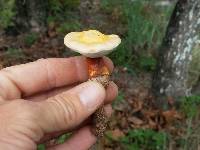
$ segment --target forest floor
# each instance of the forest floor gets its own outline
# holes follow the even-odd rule
[[[194,127],[192,131],[188,131],[192,126],[191,121],[188,126],[188,122],[192,119],[187,119],[183,113],[179,111],[177,111],[173,105],[173,101],[169,101],[170,109],[164,111],[156,108],[154,99],[151,93],[152,77],[152,73],[146,72],[141,72],[138,74],[131,72],[125,67],[116,66],[111,79],[119,86],[119,95],[113,105],[114,113],[111,119],[109,128],[106,133],[106,137],[104,141],[104,146],[105,150],[142,149],[173,149],[184,146],[187,141],[186,148],[192,142],[195,150],[199,144],[198,142],[199,135],[191,133],[195,130],[199,132],[198,126]],[[8,36],[4,36],[0,37],[0,52],[1,68],[29,62],[42,58],[57,57],[64,57],[73,56],[74,53],[67,51],[63,43],[63,36],[55,36],[51,37],[44,35],[37,38],[37,41],[31,44],[31,39],[28,44],[27,39],[28,35],[24,34],[16,37]],[[196,118],[191,120],[198,122],[197,116]]]
[[[173,100],[168,100],[169,109],[165,110],[158,109],[151,91],[152,79],[153,71],[141,70],[137,72],[138,68],[134,69],[135,66],[131,64],[131,66],[116,65],[116,66],[111,79],[119,86],[119,94],[113,105],[114,112],[110,122],[110,126],[104,138],[104,150],[172,150],[176,149],[192,150],[196,150],[200,149],[200,127],[197,126],[200,122],[199,113],[200,97],[196,96],[185,98],[179,108],[175,108]],[[74,53],[67,50],[63,43],[64,34],[58,33],[56,27],[58,25],[50,23],[46,34],[38,34],[32,33],[22,34],[15,36],[9,36],[5,34],[0,37],[0,68],[1,68],[33,61],[43,58],[56,57],[56,58],[74,56]],[[102,31],[109,33],[111,32],[119,34],[124,38],[128,34],[123,34],[127,32],[128,28],[123,19],[120,19],[122,15],[116,7],[111,13],[104,12],[98,15],[95,19],[100,18],[101,22],[91,21],[95,24],[101,24]],[[65,141],[68,136],[64,135],[57,140],[57,143],[61,143]],[[149,51],[154,48],[148,48]],[[68,29],[63,32],[67,33]],[[149,10],[153,10],[149,6]],[[145,43],[144,46],[149,47]],[[145,12],[147,7],[145,5]],[[150,61],[151,66],[152,61]],[[120,57],[121,53],[118,56]]]

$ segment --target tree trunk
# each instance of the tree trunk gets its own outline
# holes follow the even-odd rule
[[[15,20],[16,26],[18,31],[28,31],[41,32],[45,31],[46,26],[47,12],[48,4],[48,0],[16,0],[16,12],[17,12]]]
[[[170,21],[168,25],[166,34],[161,47],[159,57],[159,63],[156,71],[154,75],[153,90],[158,100],[158,104],[160,105],[166,104],[167,100],[173,98],[178,103],[179,98],[183,96],[188,96],[191,92],[191,87],[187,85],[188,71],[189,65],[192,59],[192,51],[193,47],[198,39],[198,37],[200,26],[200,0],[179,0],[176,5],[175,9],[171,17]]]

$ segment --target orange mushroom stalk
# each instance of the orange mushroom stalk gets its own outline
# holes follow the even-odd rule
[[[100,58],[87,58],[88,69],[89,79],[100,77],[104,78],[108,78],[110,75],[110,73],[108,69],[105,65],[103,60],[100,56]],[[101,82],[105,88],[106,86],[107,88],[108,83],[107,82],[103,83]]]
[[[102,84],[105,88],[107,87],[109,83],[110,73],[108,69],[105,65],[102,57],[110,53],[121,43],[121,39],[116,35],[105,35],[98,31],[94,30],[88,30],[90,31],[76,32],[72,32],[67,34],[64,39],[64,44],[72,50],[77,52],[85,56],[87,61],[88,67],[89,80],[98,82]],[[93,123],[94,127],[93,132],[97,137],[101,137],[103,136],[106,129],[108,123],[108,119],[106,116],[104,108],[104,104],[102,104],[102,105],[93,115]]]
[[[110,73],[108,69],[105,65],[103,59],[104,58],[87,58],[88,69],[89,79],[89,80],[96,81],[102,84],[105,88],[107,87],[109,83]],[[101,137],[103,136],[108,124],[108,119],[105,112],[103,105],[93,114],[93,123],[94,129],[93,127],[93,132],[97,137]]]

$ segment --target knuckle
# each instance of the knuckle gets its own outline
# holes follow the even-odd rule
[[[56,74],[53,68],[52,67],[53,63],[52,65],[52,59],[48,58],[50,59],[44,59],[40,60],[41,63],[44,67],[46,73],[47,79],[46,77],[48,85],[50,88],[52,87],[55,87],[57,84],[56,75],[54,74]]]
[[[55,98],[54,98],[58,108],[56,109],[60,110],[61,116],[62,114],[64,123],[69,124],[71,122],[76,121],[77,117],[78,119],[78,113],[79,115],[78,111],[76,101],[74,96],[67,95],[67,97],[65,94],[62,94],[55,96]]]
[[[8,99],[12,99],[14,97],[20,98],[22,93],[21,92],[21,87],[13,80],[14,78],[12,74],[11,67],[7,68],[5,68],[1,70],[0,71],[0,80],[4,82],[0,82],[0,95],[5,98]],[[9,87],[9,91],[8,89],[7,87]],[[13,92],[10,92],[11,91]]]

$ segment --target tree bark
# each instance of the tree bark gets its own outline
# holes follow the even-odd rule
[[[48,0],[16,0],[16,10],[17,14],[16,15],[15,22],[16,26],[19,31],[30,31],[38,32],[45,31],[46,26],[47,12],[48,4]]]
[[[193,47],[198,39],[198,37],[200,26],[200,0],[179,0],[176,5],[175,9],[172,15],[169,23],[167,29],[166,34],[161,47],[159,57],[159,61],[156,72],[155,71],[153,82],[153,91],[156,96],[158,100],[158,104],[160,105],[166,104],[168,98],[173,98],[177,103],[180,97],[190,95],[191,91],[191,87],[187,85],[188,73],[188,68],[190,63],[192,59],[192,51]]]

